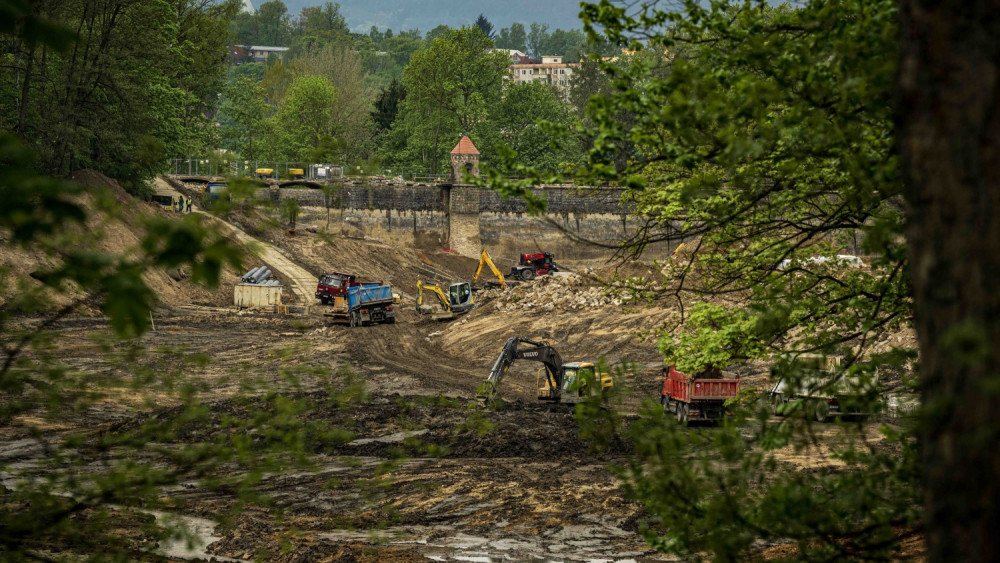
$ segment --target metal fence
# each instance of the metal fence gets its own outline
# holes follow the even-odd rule
[[[172,175],[268,177],[278,179],[292,179],[301,178],[313,180],[351,178],[385,179],[389,180],[401,178],[406,181],[438,183],[444,181],[449,177],[445,174],[432,174],[427,167],[408,167],[374,170],[367,170],[359,166],[347,167],[340,165],[297,162],[284,162],[249,160],[225,160],[201,158],[171,159],[169,171]]]
[[[345,168],[341,165],[294,162],[287,162],[204,159],[190,158],[188,159],[172,159],[170,165],[170,173],[176,175],[207,176],[232,176],[269,177],[277,179],[293,179],[297,178],[318,179],[343,178]]]

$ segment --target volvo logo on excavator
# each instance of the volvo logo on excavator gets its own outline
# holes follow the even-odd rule
[[[523,357],[527,358],[532,357],[536,357],[539,355],[538,352],[530,351],[522,353]]]

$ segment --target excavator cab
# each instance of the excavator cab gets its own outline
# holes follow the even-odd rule
[[[561,401],[569,403],[574,403],[586,397],[598,394],[597,387],[599,382],[601,392],[614,386],[614,379],[607,373],[596,373],[596,364],[588,362],[575,362],[562,365]],[[536,377],[539,400],[551,399],[554,395],[550,378],[548,377],[545,369],[540,369]]]

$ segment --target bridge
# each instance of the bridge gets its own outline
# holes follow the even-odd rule
[[[243,178],[253,184],[263,187],[267,187],[271,185],[276,185],[280,188],[286,188],[302,186],[312,189],[321,189],[326,186],[341,183],[336,181],[322,180],[297,179],[281,181],[266,180],[250,177]],[[227,182],[226,177],[215,176],[171,175],[170,177],[180,182],[192,184],[205,184],[213,182]]]

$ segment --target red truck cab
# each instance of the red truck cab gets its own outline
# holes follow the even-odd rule
[[[345,298],[349,288],[360,285],[356,276],[352,275],[335,272],[323,273],[319,278],[315,295],[325,306],[334,302],[337,297]]]
[[[663,369],[664,382],[661,394],[661,401],[665,411],[675,414],[679,422],[684,422],[690,419],[711,420],[719,420],[726,415],[725,402],[738,394],[740,378],[723,378],[721,372],[716,370],[694,377],[679,371],[673,365]]]

